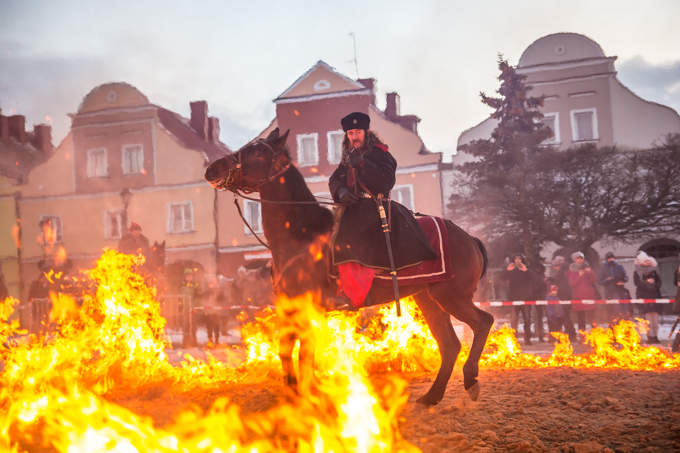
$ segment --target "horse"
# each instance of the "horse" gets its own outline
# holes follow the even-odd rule
[[[319,295],[318,301],[326,301],[337,294],[337,283],[329,277],[329,239],[333,224],[332,212],[319,204],[307,186],[301,172],[294,166],[286,145],[289,130],[281,135],[277,127],[265,138],[252,141],[239,150],[213,162],[205,171],[205,178],[213,188],[246,194],[258,192],[262,206],[262,222],[263,232],[272,254],[272,278],[277,294],[292,298],[310,292]],[[429,406],[440,403],[462,346],[453,328],[450,315],[467,324],[475,334],[469,356],[463,368],[464,387],[472,401],[477,399],[482,389],[478,380],[478,363],[494,319],[492,315],[476,307],[473,301],[473,295],[488,263],[485,247],[480,240],[471,236],[450,221],[444,220],[449,237],[451,263],[454,277],[449,280],[424,284],[400,285],[400,297],[412,296],[423,315],[437,343],[442,362],[436,378],[428,391],[415,402]],[[280,354],[286,386],[296,392],[298,383],[291,358],[292,346],[297,338],[293,333],[281,336]],[[314,345],[304,345],[305,338],[300,338],[299,368],[300,386],[304,386],[305,372],[313,374]],[[369,293],[372,305],[389,303],[395,299],[392,287],[373,285]]]

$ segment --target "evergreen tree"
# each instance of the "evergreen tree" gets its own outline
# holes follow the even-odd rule
[[[477,140],[462,146],[458,149],[472,155],[476,159],[462,165],[459,192],[453,195],[449,208],[457,220],[462,219],[470,226],[478,225],[482,227],[481,233],[490,244],[491,250],[501,255],[522,251],[529,259],[536,259],[546,238],[542,231],[547,216],[535,202],[536,192],[541,190],[538,156],[553,152],[552,148],[540,145],[554,133],[540,121],[543,115],[536,109],[543,104],[543,98],[528,96],[531,87],[525,84],[526,76],[520,74],[499,55],[500,82],[499,97],[490,97],[481,92],[482,102],[495,110],[491,117],[498,122],[490,138]]]

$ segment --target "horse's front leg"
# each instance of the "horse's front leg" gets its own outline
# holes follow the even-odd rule
[[[286,395],[286,399],[290,402],[292,402],[298,394],[298,381],[296,377],[295,369],[292,356],[297,337],[296,332],[289,332],[280,336],[279,352],[282,368],[284,375],[284,391]]]

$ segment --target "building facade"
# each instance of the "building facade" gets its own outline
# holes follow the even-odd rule
[[[672,108],[640,98],[618,80],[614,64],[616,57],[608,57],[595,41],[582,35],[571,33],[559,33],[540,38],[528,47],[522,55],[516,69],[518,74],[526,75],[526,84],[533,86],[530,96],[545,96],[544,106],[538,109],[544,114],[543,122],[553,130],[554,136],[545,142],[563,149],[585,143],[592,143],[600,147],[614,146],[623,151],[647,149],[660,142],[670,133],[680,133],[680,115]],[[679,236],[665,236],[635,244],[625,244],[617,242],[598,243],[593,247],[601,257],[610,249],[617,255],[631,277],[629,289],[635,294],[632,282],[633,260],[638,251],[645,251],[658,260],[663,285],[662,293],[674,296],[673,271],[678,267],[680,248]],[[480,139],[488,139],[498,122],[490,117],[481,123],[463,132],[458,141],[458,146]],[[471,157],[463,152],[453,157],[453,164],[462,164]],[[544,254],[550,256],[558,252],[556,245],[545,249]]]
[[[200,263],[208,274],[217,271],[217,238],[216,191],[206,183],[203,176],[207,165],[231,151],[219,141],[219,121],[209,115],[206,101],[191,102],[191,118],[186,118],[153,104],[139,90],[125,83],[109,83],[95,88],[84,98],[77,112],[73,114],[70,132],[57,148],[31,170],[20,184],[2,187],[3,205],[3,230],[11,227],[4,225],[5,212],[17,212],[20,218],[11,228],[19,228],[22,248],[13,250],[20,268],[19,275],[24,291],[39,274],[38,263],[44,260],[70,260],[74,269],[89,269],[105,248],[116,248],[130,221],[141,225],[144,235],[152,241],[165,242],[166,262],[189,260]],[[11,243],[3,231],[3,248]]]

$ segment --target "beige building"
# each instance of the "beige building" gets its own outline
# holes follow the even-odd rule
[[[302,173],[312,193],[328,201],[330,197],[328,186],[329,178],[340,162],[343,133],[339,120],[351,112],[358,111],[368,114],[371,120],[371,128],[383,138],[398,163],[397,180],[391,196],[412,210],[439,216],[443,214],[444,202],[442,194],[441,175],[443,170],[451,168],[450,164],[442,163],[442,154],[429,152],[416,130],[420,119],[413,115],[401,115],[399,107],[399,97],[397,93],[387,93],[387,105],[384,112],[375,106],[375,79],[353,80],[339,73],[321,60],[296,81],[283,93],[274,100],[276,107],[276,116],[268,128],[261,133],[259,137],[266,137],[276,126],[283,132],[290,129],[288,144],[294,163]],[[271,255],[264,247],[250,243],[243,245],[242,236],[246,228],[237,219],[235,227],[233,216],[221,208],[226,204],[232,204],[232,196],[228,193],[221,193],[219,197],[221,270],[226,274],[241,260],[265,259]],[[259,202],[242,201],[245,213],[251,223],[261,231],[260,211]]]
[[[22,240],[18,263],[20,278],[25,291],[39,273],[37,262],[68,257],[74,268],[89,269],[105,247],[116,248],[130,221],[139,224],[150,241],[166,242],[166,263],[184,259],[199,262],[209,274],[217,269],[217,240],[216,192],[205,181],[203,176],[207,165],[228,153],[229,149],[219,141],[219,121],[209,115],[206,101],[191,102],[191,118],[186,118],[153,104],[139,90],[125,83],[109,83],[94,88],[83,100],[72,120],[70,133],[46,160],[33,168],[20,184],[1,187],[3,266],[5,254],[17,256],[19,249],[13,249],[6,233],[17,225],[16,220],[5,222],[7,212],[15,213],[14,193],[18,193],[16,207],[21,216],[20,229]]]
[[[627,88],[618,80],[614,64],[616,56],[606,56],[599,44],[587,37],[572,33],[559,33],[540,38],[528,47],[521,56],[516,73],[527,75],[526,82],[534,87],[530,96],[545,96],[545,104],[540,109],[544,116],[543,122],[553,130],[554,136],[546,142],[563,149],[583,143],[593,143],[599,146],[615,146],[621,150],[645,149],[663,140],[664,136],[670,133],[680,133],[680,115],[672,108],[642,99]],[[680,244],[677,237],[661,237],[640,244],[598,243],[593,247],[602,257],[609,249],[617,254],[631,277],[633,268],[632,261],[638,250],[644,250],[660,262],[660,273],[664,284],[662,290],[666,294],[674,294],[673,281],[673,270],[677,269]],[[458,141],[458,146],[480,139],[489,138],[497,123],[495,119],[490,118],[463,132]],[[469,155],[460,153],[453,158],[453,164],[460,164],[469,159]],[[558,248],[554,245],[544,252],[550,257]],[[635,294],[631,279],[629,289]]]

